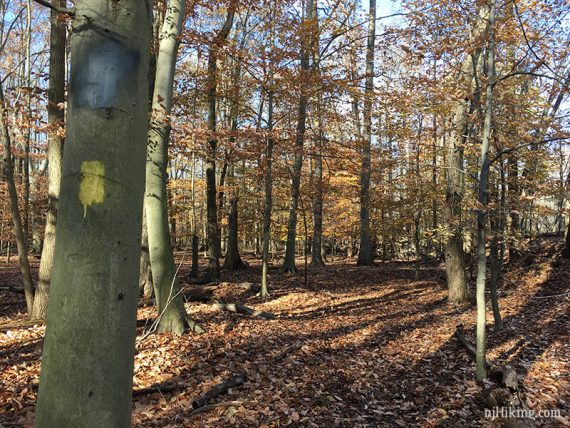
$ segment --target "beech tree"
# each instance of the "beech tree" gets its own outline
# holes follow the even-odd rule
[[[303,13],[304,18],[301,23],[300,67],[299,72],[300,82],[296,129],[295,138],[295,149],[293,165],[291,173],[291,191],[287,229],[287,235],[285,252],[285,256],[282,268],[284,272],[296,273],[295,256],[297,232],[297,220],[300,191],[301,176],[303,161],[303,148],[304,144],[307,118],[307,107],[309,99],[309,93],[308,82],[310,70],[310,34],[309,25],[312,21],[314,9],[313,4],[313,0],[307,0],[305,6]]]
[[[465,54],[458,79],[458,83],[461,93],[455,102],[455,106],[452,115],[452,129],[447,151],[447,168],[446,172],[447,182],[446,203],[445,207],[447,230],[448,235],[445,250],[446,271],[450,302],[462,302],[468,299],[469,295],[466,278],[466,259],[463,238],[462,202],[464,197],[465,189],[464,152],[471,128],[469,118],[475,109],[474,101],[474,77],[481,50],[480,45],[475,45],[473,50]],[[481,37],[486,31],[488,24],[487,18],[489,9],[487,3],[483,2],[479,7],[478,14],[472,26],[470,39],[471,43],[478,43]]]
[[[36,416],[36,427],[130,426],[131,395],[138,286],[141,224],[148,114],[148,53],[151,31],[152,7],[149,1],[78,0],[75,6],[71,42],[71,73],[66,136],[67,146],[64,153],[54,260]]]
[[[376,0],[370,0],[369,5],[368,30],[366,57],[366,76],[364,110],[363,115],[364,121],[363,126],[364,132],[362,145],[362,160],[360,180],[360,234],[359,249],[357,265],[373,265],[373,256],[370,235],[370,187],[371,165],[372,120],[372,105],[374,89],[374,62],[376,19]]]
[[[185,15],[185,0],[172,0],[168,5],[160,37],[150,124],[149,131],[146,170],[146,186],[145,209],[147,223],[149,258],[159,317],[158,330],[182,334],[188,325],[184,304],[177,278],[169,227],[167,181],[168,147],[170,132],[170,116],[172,108],[172,97],[177,53]]]
[[[65,79],[66,64],[65,57],[65,48],[67,39],[65,22],[56,10],[50,10],[50,49],[48,103],[48,124],[49,128],[48,147],[48,209],[41,256],[38,282],[36,288],[32,313],[32,318],[39,319],[46,317],[55,245],[57,214],[61,177],[61,167],[63,148],[62,128],[64,123]],[[66,0],[57,0],[54,4],[59,7],[66,8]]]
[[[212,134],[208,142],[209,150],[206,162],[206,177],[207,187],[206,191],[207,203],[207,226],[208,258],[208,277],[213,280],[218,279],[220,275],[220,243],[218,221],[218,208],[216,198],[216,157],[218,141],[215,135],[217,128],[217,117],[216,109],[217,101],[216,97],[217,91],[218,67],[217,63],[218,59],[218,53],[222,45],[228,36],[233,24],[234,17],[238,2],[237,0],[231,0],[228,9],[226,19],[222,27],[211,42],[208,60],[207,96],[208,102],[208,129]]]
[[[496,1],[492,0],[489,7],[488,24],[489,39],[487,49],[487,81],[485,99],[483,131],[481,149],[478,197],[479,207],[477,218],[477,237],[478,241],[477,248],[477,287],[476,291],[477,305],[477,324],[476,363],[477,367],[476,376],[479,381],[486,377],[486,352],[485,348],[486,332],[486,313],[485,290],[487,266],[486,245],[487,213],[489,198],[488,191],[490,167],[489,151],[492,132],[493,108],[493,98],[495,79],[495,35]]]

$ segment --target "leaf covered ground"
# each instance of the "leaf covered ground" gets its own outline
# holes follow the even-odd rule
[[[473,305],[450,306],[446,301],[445,278],[442,265],[423,265],[417,280],[412,263],[382,263],[370,268],[356,267],[352,260],[338,260],[322,268],[310,267],[307,287],[302,276],[280,274],[276,268],[270,271],[271,295],[264,302],[238,283],[259,281],[259,265],[251,259],[249,269],[234,274],[224,273],[224,284],[214,292],[218,300],[243,303],[253,308],[276,313],[276,320],[263,320],[217,310],[207,303],[187,302],[187,311],[208,330],[205,334],[174,336],[156,333],[137,343],[134,383],[135,391],[154,386],[156,391],[133,398],[133,425],[143,427],[297,426],[324,427],[496,426],[483,416],[482,385],[474,381],[474,362],[453,337],[456,325],[463,324],[473,340],[475,314]],[[570,263],[559,256],[559,250],[552,244],[510,267],[502,283],[500,301],[506,329],[498,333],[489,328],[489,360],[512,364],[522,378],[531,409],[560,409],[561,417],[536,420],[539,426],[570,426],[570,295]],[[0,331],[0,424],[4,426],[32,426],[44,327],[39,325]],[[19,292],[17,267],[13,262],[0,270],[0,325],[25,319],[23,297]],[[210,403],[216,405],[201,413],[192,413],[192,400],[226,378],[245,372],[248,381]],[[153,307],[142,307],[139,312],[139,338],[155,315]],[[159,391],[170,384],[180,387],[173,391]],[[490,307],[487,324],[492,325]]]

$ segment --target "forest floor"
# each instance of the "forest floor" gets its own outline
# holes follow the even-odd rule
[[[480,385],[474,379],[474,362],[454,338],[456,325],[463,324],[472,342],[476,310],[469,304],[454,306],[447,304],[444,271],[441,265],[423,265],[418,280],[414,275],[413,263],[381,263],[369,268],[356,267],[354,261],[347,259],[331,262],[323,268],[310,268],[306,287],[301,275],[281,275],[276,268],[270,271],[271,295],[265,302],[237,284],[246,281],[259,283],[260,265],[251,259],[249,269],[233,274],[223,273],[225,284],[214,292],[217,298],[226,302],[238,301],[256,309],[273,312],[277,319],[267,320],[223,312],[206,303],[186,303],[188,312],[207,329],[207,333],[176,336],[153,334],[138,343],[135,364],[134,390],[157,385],[159,390],[133,398],[133,426],[156,427],[286,426],[331,427],[496,426],[484,416]],[[558,245],[550,243],[507,270],[501,285],[500,301],[506,329],[501,332],[488,331],[489,359],[501,364],[510,363],[522,377],[530,408],[537,410],[561,410],[561,418],[536,420],[539,426],[570,426],[570,261],[560,258]],[[0,333],[0,426],[31,426],[38,382],[44,325],[9,329]],[[20,286],[15,261],[8,265],[0,258],[0,325],[25,319],[23,296],[9,287]],[[211,402],[217,405],[201,413],[192,413],[192,400],[226,378],[245,372],[248,381]],[[139,339],[145,330],[145,320],[154,317],[153,307],[139,308]],[[173,391],[157,391],[172,384],[181,388]],[[183,264],[181,273],[184,278],[188,266]],[[489,327],[493,321],[489,306]]]

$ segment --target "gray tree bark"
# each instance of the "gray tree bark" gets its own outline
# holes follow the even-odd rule
[[[361,154],[362,158],[360,181],[360,241],[357,265],[362,266],[369,266],[373,264],[373,258],[370,234],[370,192],[371,158],[372,120],[372,100],[374,89],[374,55],[376,23],[376,0],[370,0],[369,5],[369,14],[367,43],[365,95],[363,115],[364,123],[364,132],[363,145]]]
[[[445,262],[448,290],[448,300],[453,303],[465,302],[469,297],[465,271],[466,265],[465,254],[463,246],[463,226],[462,203],[465,190],[464,155],[464,149],[469,131],[469,116],[472,111],[473,85],[474,73],[481,50],[478,46],[472,53],[467,54],[462,64],[459,79],[459,86],[464,95],[457,101],[452,114],[452,127],[447,149],[446,170],[447,185],[445,211],[445,218],[447,230],[447,241],[445,247]],[[476,41],[487,29],[488,6],[484,3],[479,8],[478,17],[471,31],[471,39]]]
[[[479,207],[477,215],[477,233],[478,237],[477,252],[477,281],[476,289],[477,311],[476,342],[476,376],[478,380],[483,380],[486,376],[486,315],[485,294],[487,257],[486,256],[486,233],[488,216],[487,211],[489,199],[488,188],[490,166],[489,149],[492,131],[493,109],[493,94],[495,79],[495,26],[496,0],[491,0],[488,22],[489,40],[487,50],[487,80],[484,124],[481,148],[478,197]]]
[[[129,427],[131,420],[131,398],[138,290],[137,286],[148,114],[148,53],[150,37],[152,7],[149,1],[78,0],[71,40],[71,72],[66,140],[68,144],[64,154],[53,270],[35,423],[35,427]]]
[[[295,262],[297,215],[299,201],[303,156],[303,150],[306,127],[308,96],[308,84],[307,80],[310,72],[310,61],[309,34],[303,34],[301,42],[300,86],[300,94],[298,107],[296,132],[294,161],[291,176],[291,198],[289,208],[289,214],[287,228],[287,236],[284,263],[281,271],[293,273],[297,272]],[[315,0],[306,0],[305,19],[311,20],[314,9],[312,3]]]
[[[188,326],[183,298],[180,292],[172,249],[168,215],[167,171],[168,155],[168,143],[170,131],[170,117],[172,106],[172,96],[177,53],[184,20],[185,0],[171,0],[167,9],[160,38],[153,97],[152,112],[148,136],[145,209],[147,219],[149,256],[158,312],[160,318],[158,330],[182,334]]]
[[[270,37],[270,53],[269,76],[269,85],[267,93],[268,97],[268,115],[267,126],[268,136],[266,141],[265,160],[265,166],[264,189],[265,197],[263,213],[262,252],[262,267],[261,286],[258,297],[265,298],[269,295],[268,287],[269,252],[271,240],[271,217],[273,201],[272,196],[273,185],[272,170],[273,154],[274,142],[272,134],[274,125],[273,121],[274,105],[274,62],[275,32],[275,1],[271,10]]]
[[[210,49],[208,61],[208,71],[207,78],[208,92],[207,96],[208,102],[208,129],[212,133],[209,143],[209,148],[205,162],[206,176],[207,233],[208,277],[211,281],[220,278],[220,240],[218,222],[216,194],[216,155],[218,142],[215,133],[217,128],[216,107],[217,85],[217,58],[219,50],[227,38],[232,27],[234,16],[237,6],[237,0],[232,0],[228,9],[226,19],[221,29],[212,42]]]
[[[61,179],[61,166],[63,151],[63,139],[61,135],[61,129],[64,123],[65,113],[62,107],[65,100],[65,79],[66,63],[65,59],[66,33],[65,23],[58,17],[58,13],[52,10],[50,16],[50,51],[48,95],[48,123],[50,128],[48,138],[48,208],[39,272],[39,277],[35,292],[32,319],[41,319],[47,316],[49,292],[55,247],[55,240],[57,217],[57,209]],[[66,8],[66,0],[56,0],[55,5]]]
[[[3,142],[3,157],[2,164],[9,194],[9,204],[15,235],[20,267],[24,289],[25,296],[28,315],[32,315],[34,294],[33,283],[29,264],[27,244],[25,237],[22,220],[20,213],[17,191],[14,179],[14,167],[12,155],[12,149],[11,138],[7,123],[5,101],[2,84],[0,80],[0,136]]]

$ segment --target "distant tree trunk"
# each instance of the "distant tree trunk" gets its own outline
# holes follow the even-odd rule
[[[154,289],[150,262],[148,238],[148,226],[145,211],[143,209],[142,231],[141,238],[141,251],[139,275],[139,289],[143,297],[148,298],[152,297]]]
[[[184,20],[185,8],[185,0],[171,0],[168,6],[160,38],[153,98],[152,111],[149,130],[147,155],[145,211],[147,218],[149,255],[159,319],[158,330],[182,334],[188,326],[183,298],[180,292],[172,249],[168,215],[167,171],[168,153],[168,143],[170,131],[169,115],[171,115],[173,86],[177,53]]]
[[[311,265],[322,266],[325,264],[323,258],[323,237],[322,239],[323,228],[323,145],[325,134],[323,123],[323,100],[324,86],[321,82],[316,104],[318,127],[318,134],[314,157],[315,165],[313,178],[314,182],[313,211],[313,231],[311,257]],[[315,27],[317,33],[312,41],[311,49],[313,53],[313,66],[314,72],[319,74],[319,79],[321,78],[319,70],[320,64],[320,47],[318,30],[319,28],[318,5],[318,0],[313,0],[313,9],[312,16],[315,21]]]
[[[565,250],[564,254],[566,258],[570,258],[570,219],[569,217],[568,224],[566,233],[565,244]]]
[[[486,251],[486,232],[488,197],[488,186],[490,165],[489,156],[489,148],[492,131],[493,109],[493,86],[495,82],[495,24],[496,0],[492,0],[488,19],[489,37],[487,52],[487,83],[485,103],[485,114],[481,150],[478,198],[479,206],[477,217],[477,232],[478,236],[477,255],[477,286],[476,290],[477,306],[476,351],[476,376],[479,381],[486,377],[486,351],[485,347],[486,323],[485,289],[486,279],[486,266],[487,262]]]
[[[369,5],[369,14],[367,44],[366,63],[366,75],[364,109],[363,113],[364,119],[364,138],[362,150],[362,162],[360,180],[360,244],[358,256],[357,265],[362,266],[369,266],[373,264],[373,258],[370,234],[370,192],[371,158],[372,122],[372,99],[374,91],[374,61],[375,41],[376,19],[376,0],[370,0]]]
[[[14,178],[12,152],[11,154],[11,137],[7,125],[6,108],[2,84],[0,79],[0,136],[3,142],[3,167],[9,195],[9,203],[16,241],[17,248],[24,289],[28,315],[32,315],[34,295],[33,283],[28,259],[27,248],[27,243],[25,239],[22,221],[19,209],[18,197]]]
[[[232,27],[235,11],[237,7],[237,0],[232,0],[229,6],[225,22],[223,26],[212,42],[210,49],[208,61],[207,83],[208,87],[207,95],[208,103],[208,128],[212,135],[209,141],[209,148],[205,162],[206,178],[207,215],[208,267],[208,275],[209,279],[214,280],[220,278],[220,240],[217,213],[216,190],[216,165],[217,139],[215,135],[216,129],[217,67],[217,58],[219,50],[226,39]]]
[[[195,192],[195,184],[196,166],[195,153],[193,149],[192,154],[192,162],[191,185],[191,235],[192,255],[191,276],[197,276],[199,268],[199,239],[197,231],[196,220]]]
[[[499,232],[496,225],[492,225],[493,237],[490,244],[490,268],[491,272],[490,283],[491,300],[495,327],[494,326],[495,331],[501,331],[503,327],[498,301],[497,287],[500,276],[501,266],[499,252],[499,238],[497,235]]]
[[[472,101],[473,93],[472,84],[474,76],[474,70],[478,61],[481,49],[477,48],[474,52],[468,53],[463,61],[459,78],[459,84],[464,96],[457,100],[453,112],[451,136],[449,140],[447,155],[447,187],[445,213],[448,239],[445,248],[445,262],[448,290],[448,301],[455,303],[466,301],[469,297],[465,271],[466,267],[466,257],[463,246],[463,231],[462,204],[465,188],[464,158],[463,154],[467,136],[469,132],[469,115],[472,110]],[[473,38],[478,39],[487,27],[488,6],[483,3],[478,12],[478,18],[473,29]]]
[[[284,262],[281,271],[293,273],[297,273],[297,268],[295,264],[296,240],[297,235],[296,230],[302,168],[303,158],[303,149],[306,127],[308,96],[308,76],[310,72],[310,50],[308,47],[308,35],[303,33],[301,45],[300,86],[301,84],[297,116],[297,121],[293,169],[291,175],[291,195],[287,228],[287,236]],[[312,18],[313,10],[312,0],[306,0],[305,20]]]
[[[265,196],[263,216],[262,269],[261,286],[258,297],[265,298],[269,295],[268,290],[268,281],[269,255],[271,236],[272,191],[273,182],[272,179],[272,171],[273,151],[274,143],[272,134],[273,130],[274,89],[274,63],[275,29],[275,1],[270,14],[271,23],[270,26],[270,43],[271,49],[270,53],[269,76],[268,103],[268,115],[267,126],[268,136],[266,141],[264,190]]]
[[[25,85],[27,86],[26,103],[26,117],[24,121],[26,128],[24,146],[23,173],[24,193],[23,198],[24,202],[23,211],[23,228],[26,245],[29,245],[30,225],[30,151],[31,129],[32,114],[31,107],[31,49],[32,41],[31,37],[32,29],[32,13],[31,0],[27,0],[26,35],[26,80]]]
[[[76,4],[71,45],[71,70],[66,145],[64,156],[50,299],[35,420],[35,427],[128,427],[131,423],[131,401],[138,289],[135,285],[138,278],[146,138],[148,119],[148,64],[152,6],[150,2],[138,0],[79,0]],[[109,28],[106,33],[98,28]]]
[[[315,169],[314,173],[315,185],[315,194],[313,202],[313,235],[312,240],[311,263],[312,265],[321,266],[325,265],[322,254],[323,250],[322,234],[323,228],[323,169],[322,146],[322,133],[318,143],[317,152],[315,156]]]
[[[50,17],[51,28],[50,35],[50,51],[48,95],[48,123],[50,127],[48,137],[48,208],[39,271],[39,277],[36,289],[32,314],[32,319],[39,319],[46,318],[48,305],[49,291],[55,246],[55,240],[57,217],[57,208],[59,197],[61,178],[61,166],[63,151],[63,139],[60,134],[64,121],[64,113],[63,104],[65,100],[65,79],[66,63],[65,59],[66,31],[65,23],[58,17],[58,13],[52,10]],[[55,4],[62,7],[66,7],[66,0],[57,0]]]
[[[237,270],[245,267],[239,252],[238,225],[238,214],[239,192],[235,183],[235,178],[234,163],[229,168],[229,173],[228,177],[232,186],[230,200],[230,208],[228,216],[228,240],[223,268],[227,270]],[[230,143],[233,147],[236,143],[236,139],[235,135],[238,128],[238,121],[240,98],[241,62],[237,61],[234,67],[232,74],[233,83],[230,112],[231,132]],[[237,27],[238,33],[241,33],[240,49],[242,52],[245,48],[246,37],[245,33],[248,17],[246,16],[246,22],[240,21]]]
[[[237,190],[234,190],[230,200],[230,208],[228,220],[228,241],[224,265],[224,269],[231,270],[243,269],[244,265],[240,256],[239,252],[238,229],[238,202],[239,200]]]

